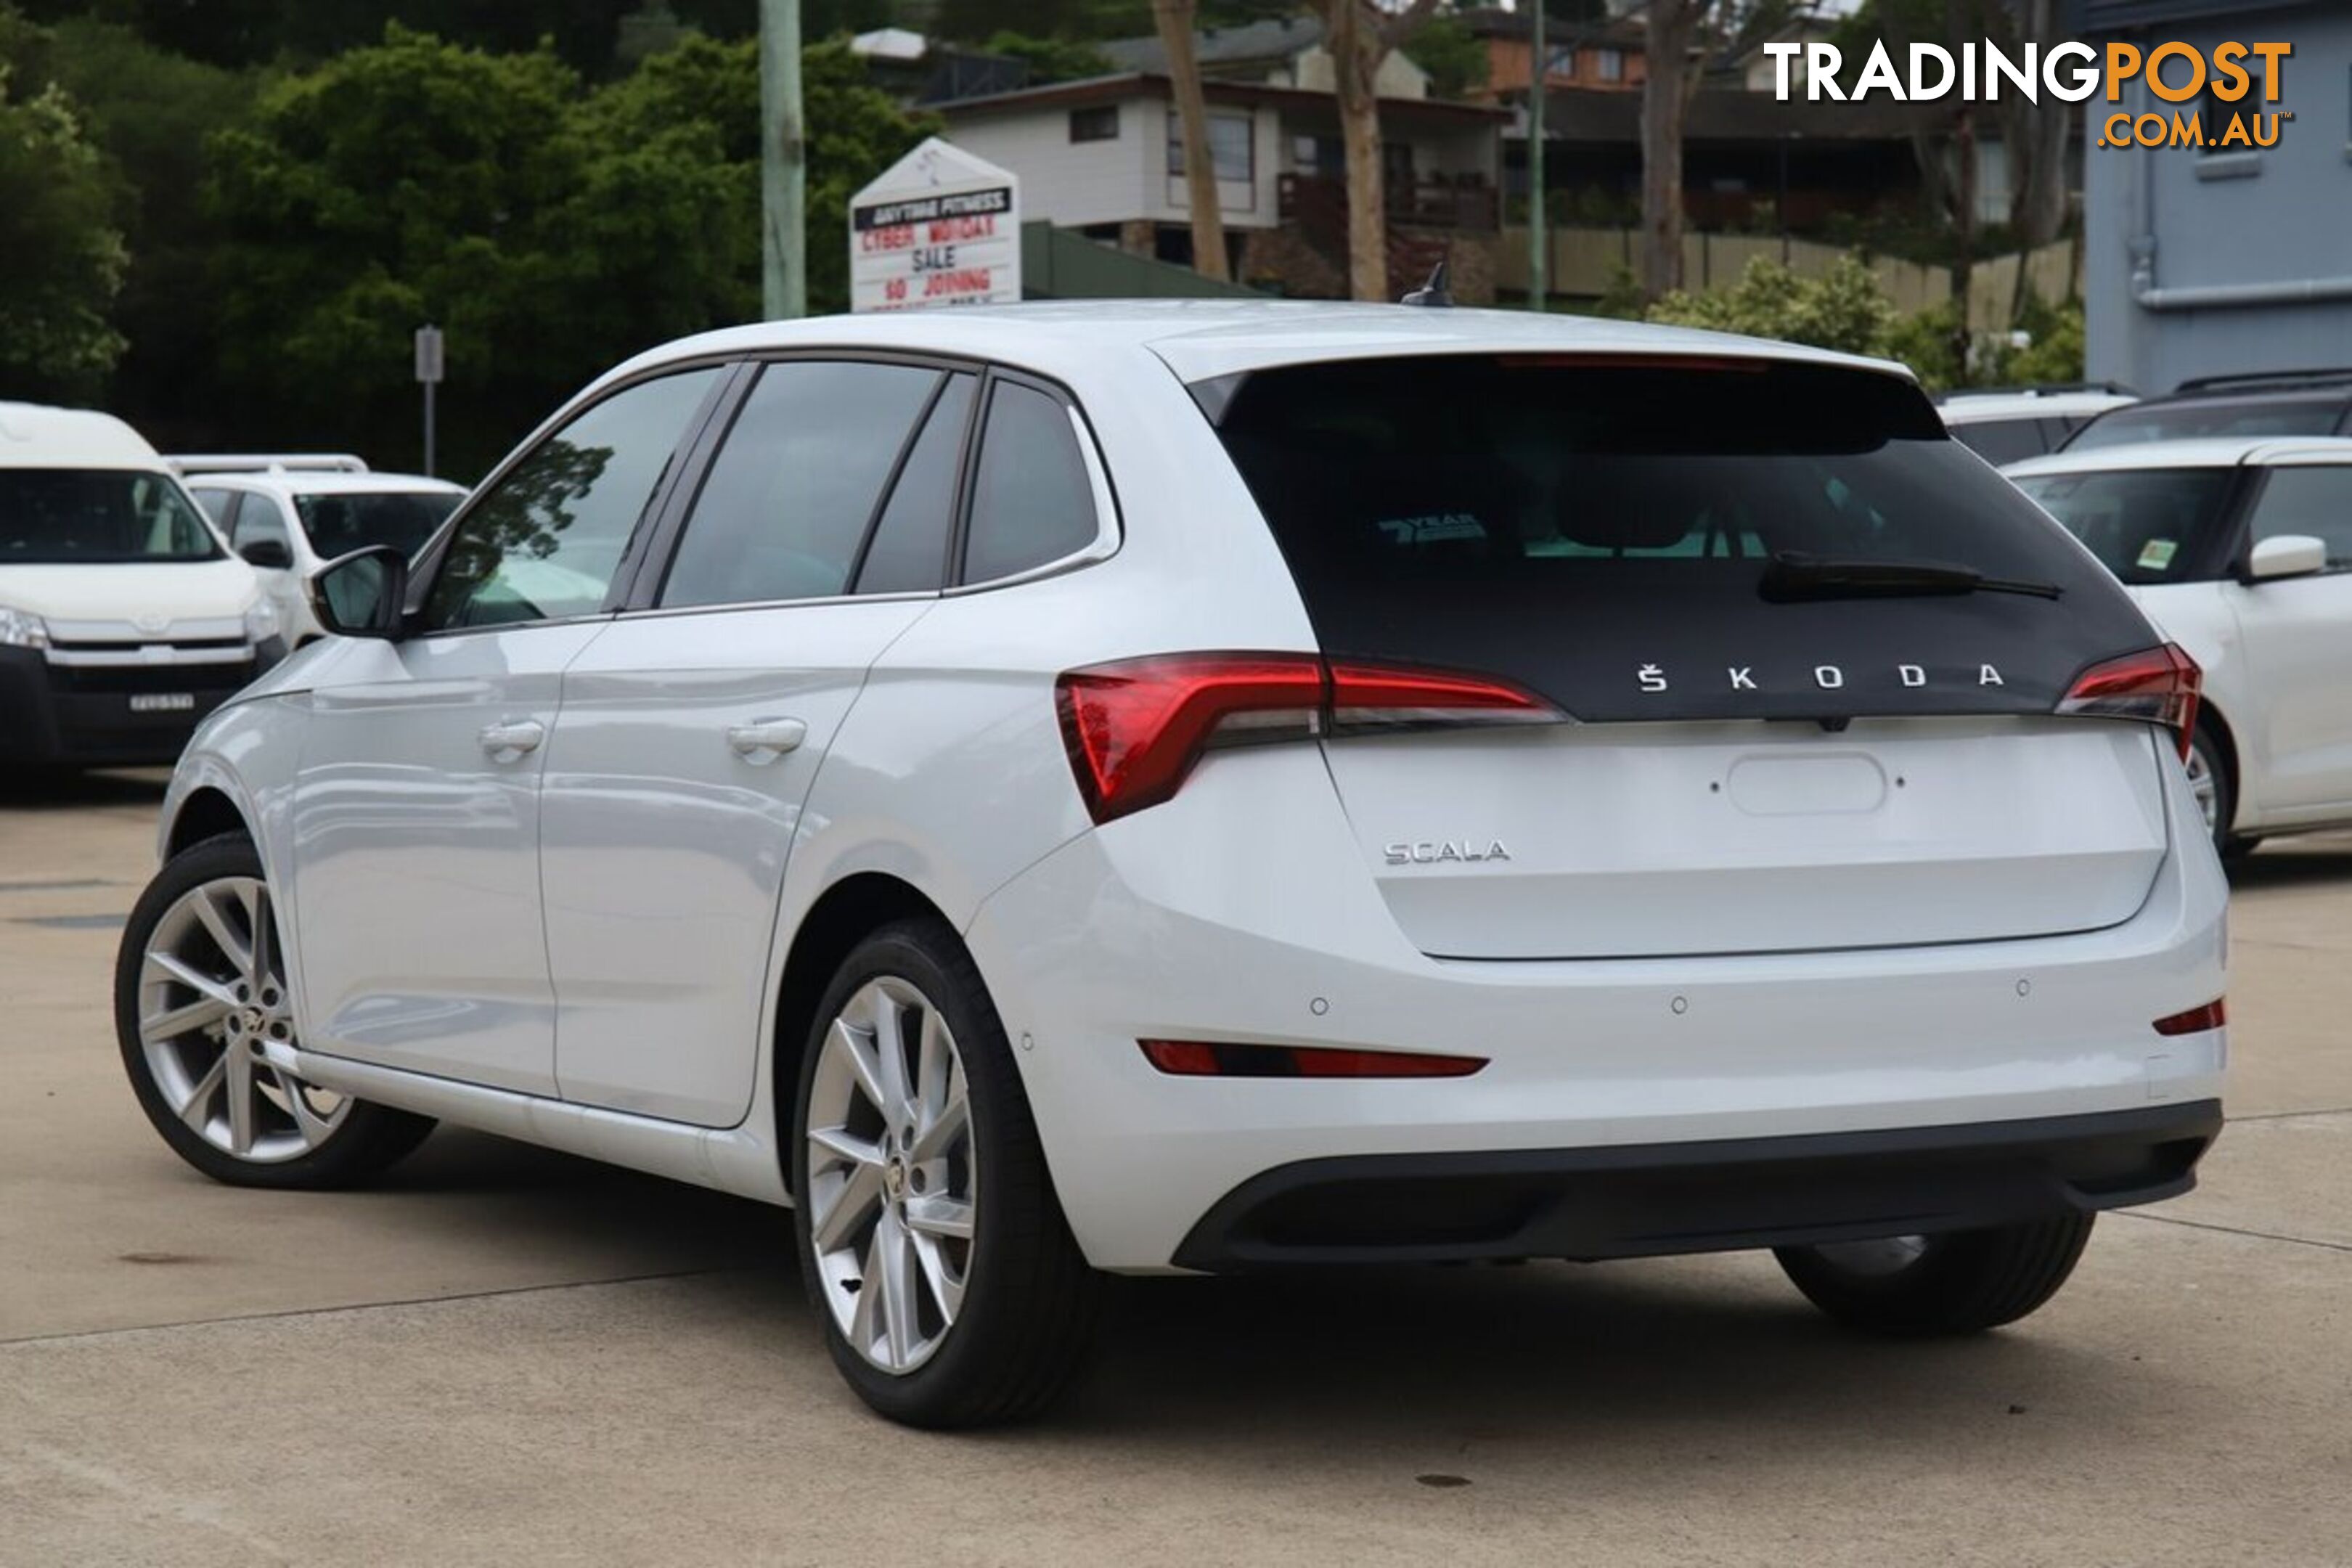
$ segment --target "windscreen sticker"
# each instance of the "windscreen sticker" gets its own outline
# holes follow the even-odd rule
[[[2177,554],[2178,543],[2171,539],[2155,538],[2146,541],[2135,563],[2138,570],[2156,572],[2166,570]]]

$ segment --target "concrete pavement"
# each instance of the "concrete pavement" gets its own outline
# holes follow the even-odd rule
[[[2265,848],[2242,874],[2233,925],[2231,1127],[2190,1199],[2104,1222],[2073,1285],[2027,1324],[1971,1342],[1894,1348],[1839,1337],[1759,1257],[1396,1273],[1301,1282],[1177,1280],[1121,1288],[1101,1367],[1063,1417],[1026,1431],[954,1438],[904,1433],[867,1417],[839,1385],[801,1301],[782,1213],[477,1136],[444,1131],[375,1192],[276,1195],[217,1188],[179,1164],[143,1122],[121,1079],[105,1009],[116,926],[148,871],[156,782],[120,776],[0,803],[0,1563],[1271,1563],[2347,1564],[2352,1546],[2352,838]]]

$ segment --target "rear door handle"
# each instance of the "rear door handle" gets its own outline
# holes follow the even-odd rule
[[[536,750],[545,738],[545,727],[534,719],[492,723],[482,728],[478,733],[478,741],[483,750],[496,762],[511,763]]]
[[[769,718],[730,726],[725,731],[727,742],[735,752],[756,763],[765,763],[801,746],[806,735],[806,723],[795,718]]]

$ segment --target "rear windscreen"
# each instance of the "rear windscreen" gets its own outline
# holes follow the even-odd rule
[[[1505,674],[1587,718],[2047,710],[2081,665],[2154,640],[2128,598],[2056,526],[1947,434],[1925,395],[1905,380],[1876,373],[1757,361],[1620,361],[1504,355],[1360,361],[1260,371],[1224,387],[1219,433],[1281,546],[1326,650]],[[1765,575],[1777,558],[1953,566],[2042,590],[1768,599]]]
[[[2069,451],[2157,441],[2208,437],[2326,435],[2335,433],[2351,394],[2341,391],[2300,397],[2199,398],[2175,403],[2150,403],[2118,408],[2090,422],[2074,434],[2063,448]]]

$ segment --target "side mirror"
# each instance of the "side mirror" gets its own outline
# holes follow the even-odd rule
[[[2260,581],[2311,574],[2325,571],[2328,564],[2326,542],[2314,535],[2279,534],[2260,541],[2253,545],[2248,562],[2248,574],[2251,579]]]
[[[312,574],[307,584],[308,600],[321,626],[332,635],[394,640],[400,637],[407,590],[408,561],[401,552],[388,545],[372,545],[337,558]]]
[[[295,563],[287,542],[273,538],[259,538],[252,540],[238,547],[237,553],[249,563],[257,567],[281,570],[290,569]]]

